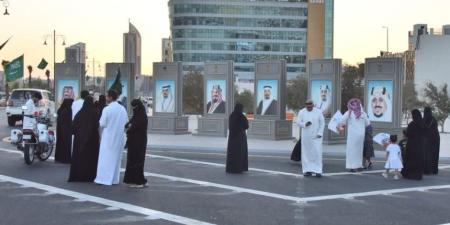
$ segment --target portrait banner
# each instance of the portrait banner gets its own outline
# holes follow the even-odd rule
[[[60,106],[64,100],[65,99],[71,99],[75,100],[79,98],[78,93],[80,93],[80,85],[79,80],[58,80],[57,83],[57,105]]]
[[[331,80],[312,80],[311,83],[311,99],[313,100],[315,107],[322,111],[323,115],[327,118],[331,117],[333,100],[332,95],[333,91],[332,82]]]
[[[176,100],[175,89],[176,91],[175,80],[156,80],[155,83],[156,92],[154,108],[155,108],[155,112],[162,113],[175,113]]]
[[[208,114],[224,114],[226,111],[226,101],[227,91],[226,80],[207,80],[206,85],[207,85],[206,90],[205,97],[206,95],[206,109]]]
[[[256,114],[259,115],[264,115],[273,116],[278,114],[279,113],[277,109],[278,107],[278,80],[257,80],[257,94],[256,92],[257,98],[257,103]]]
[[[393,80],[368,80],[368,98],[366,102],[368,109],[368,114],[370,121],[385,122],[393,122],[393,98],[394,100],[393,91]]]

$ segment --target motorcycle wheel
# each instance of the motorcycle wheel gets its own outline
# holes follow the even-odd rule
[[[48,159],[51,155],[53,150],[53,145],[45,144],[40,144],[40,150],[41,148],[40,154],[37,155],[37,156],[40,161],[44,161]]]
[[[23,147],[24,157],[25,162],[27,165],[31,165],[33,163],[35,156],[34,151],[35,153],[35,148],[30,146],[31,145],[26,145]]]

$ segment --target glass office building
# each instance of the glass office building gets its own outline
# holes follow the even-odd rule
[[[185,72],[195,68],[201,70],[203,62],[212,61],[232,60],[235,64],[235,73],[238,77],[240,82],[252,82],[254,78],[254,62],[258,60],[272,60],[284,59],[287,63],[288,78],[294,78],[299,75],[304,75],[306,71],[308,10],[308,0],[176,0],[170,0],[169,4],[173,53],[173,60],[183,62]]]

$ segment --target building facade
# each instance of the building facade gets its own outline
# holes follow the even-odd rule
[[[162,41],[162,58],[161,62],[173,62],[173,55],[172,46],[172,42],[171,38],[163,38]]]
[[[81,42],[78,43],[73,45],[69,47],[65,48],[65,62],[68,63],[79,63],[86,64],[86,44]]]
[[[307,48],[307,60],[318,59],[329,59],[333,58],[334,24],[334,0],[310,0],[308,4]]]
[[[423,89],[426,83],[431,82],[436,86],[440,86],[446,83],[450,85],[450,32],[446,32],[449,27],[450,26],[446,25],[439,29],[427,28],[426,24],[414,25],[414,30],[418,26],[420,26],[422,30],[417,35],[414,47],[415,55],[415,69],[414,80],[419,96],[423,96]]]
[[[253,82],[254,78],[254,62],[258,60],[286,60],[288,79],[292,79],[299,75],[305,75],[307,66],[309,20],[310,16],[308,12],[309,6],[308,0],[231,0],[227,1],[217,0],[170,0],[169,4],[173,55],[173,60],[183,62],[184,71],[197,70],[202,70],[201,66],[204,62],[230,60],[234,61],[236,77],[240,83]],[[321,37],[320,41],[312,42],[314,49],[318,48],[321,53],[316,57],[332,56],[332,22],[333,0],[312,0],[311,4],[323,7],[321,14],[322,22],[318,32],[310,38]],[[327,18],[325,12],[329,12]]]
[[[141,36],[139,32],[135,26],[133,24],[129,23],[129,32],[123,34],[123,48],[124,60],[123,58],[124,63],[134,63],[134,67],[135,75],[137,76],[141,75]]]

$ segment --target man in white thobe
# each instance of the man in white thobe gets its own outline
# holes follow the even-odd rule
[[[72,119],[73,121],[76,115],[81,109],[83,105],[84,101],[84,100],[89,94],[89,92],[85,90],[83,90],[80,95],[80,99],[78,99],[73,102],[71,107],[72,111]]]
[[[313,101],[309,100],[305,102],[306,108],[302,109],[299,113],[297,119],[297,124],[302,128],[301,135],[301,141],[302,149],[301,154],[302,168],[304,176],[311,176],[313,172],[317,177],[321,177],[322,171],[322,144],[323,140],[322,138],[324,130],[325,124],[324,117],[322,111],[314,107]]]
[[[115,91],[109,90],[107,96],[107,101],[109,105],[103,109],[102,115],[100,119],[101,139],[96,178],[94,182],[98,184],[107,185],[118,184],[119,182],[122,153],[125,145],[125,126],[128,121],[128,116],[124,107],[117,102],[118,95]]]
[[[356,172],[362,170],[363,156],[363,150],[365,135],[365,129],[370,123],[366,113],[362,111],[361,101],[355,98],[350,100],[347,105],[348,110],[343,116],[341,120],[339,129],[342,133],[346,126],[347,130],[346,158],[346,169],[350,170],[350,172]]]

